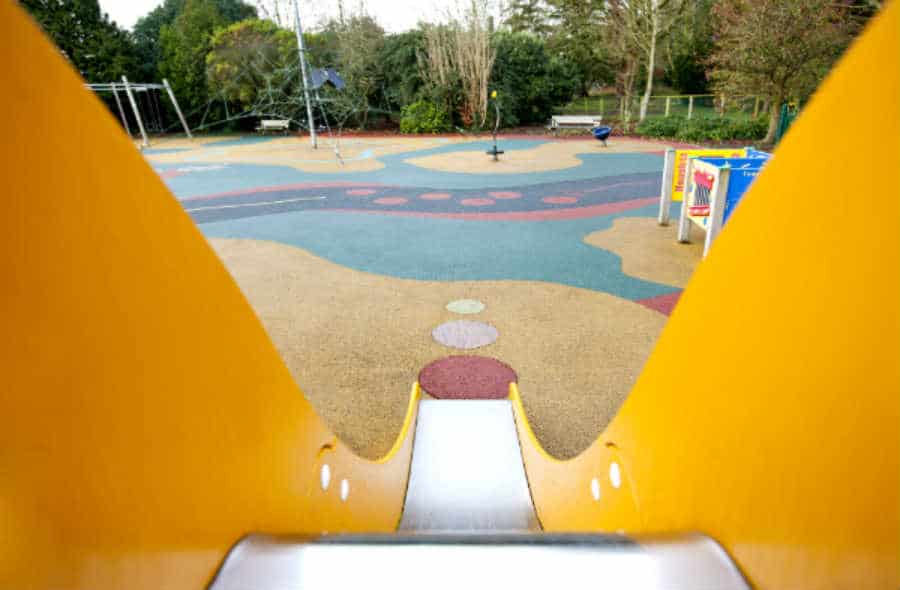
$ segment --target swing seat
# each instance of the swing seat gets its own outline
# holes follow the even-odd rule
[[[597,140],[605,142],[609,137],[613,128],[606,126],[597,126],[593,127],[591,131],[593,135]]]
[[[607,140],[611,134],[612,128],[607,126],[601,126],[597,125],[590,130],[592,134],[596,140],[601,141],[604,147],[607,145]]]

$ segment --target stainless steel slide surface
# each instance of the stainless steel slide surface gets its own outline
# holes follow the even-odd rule
[[[660,540],[634,540],[622,535],[549,535],[540,533],[515,535],[449,534],[429,535],[337,536],[314,539],[253,536],[244,539],[232,550],[211,586],[211,590],[293,590],[327,588],[390,588],[394,590],[458,590],[462,588],[514,588],[518,589],[591,588],[634,590],[750,590],[748,585],[722,549],[708,537],[690,536]]]
[[[420,403],[415,435],[408,488],[399,530],[405,532],[454,532],[475,531],[509,532],[539,531],[540,527],[530,496],[511,405],[508,400],[424,400]]]

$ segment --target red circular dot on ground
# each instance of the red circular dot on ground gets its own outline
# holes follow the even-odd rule
[[[495,201],[493,199],[485,198],[466,198],[468,199],[463,199],[459,202],[465,206],[486,206],[495,204]]]
[[[550,204],[570,204],[575,203],[579,200],[575,197],[567,196],[550,196],[542,199],[542,202]]]
[[[517,382],[517,375],[511,367],[493,358],[477,356],[461,355],[447,357],[431,362],[420,371],[418,381],[423,390],[432,396],[441,399],[504,399],[508,397],[510,382]]]
[[[426,193],[419,195],[419,199],[431,201],[446,200],[452,196],[448,193]]]
[[[401,205],[407,203],[408,199],[401,197],[383,197],[374,200],[373,202],[380,205]]]
[[[376,193],[377,191],[373,189],[351,189],[346,191],[346,195],[357,196],[366,196],[371,195]]]
[[[509,199],[517,199],[522,198],[522,193],[513,191],[495,191],[487,193],[492,197],[498,199],[504,200]]]

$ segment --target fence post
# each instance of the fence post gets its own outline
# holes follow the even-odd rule
[[[689,101],[687,119],[691,119],[692,117],[693,108],[694,100],[694,96],[692,95],[690,96],[689,97]]]
[[[670,114],[670,101],[671,97],[667,95],[666,99],[665,108],[665,117],[668,117]]]
[[[726,99],[724,94],[721,95],[720,104],[720,116],[724,117],[725,113],[725,107]]]

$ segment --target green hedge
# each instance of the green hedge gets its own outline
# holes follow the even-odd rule
[[[447,112],[437,104],[425,100],[421,100],[408,105],[402,109],[400,128],[401,133],[440,133],[452,130],[450,118]]]
[[[635,131],[638,135],[660,138],[667,138],[690,142],[739,140],[758,140],[765,137],[768,123],[767,119],[763,117],[755,119],[732,119],[725,117],[697,117],[690,119],[683,117],[674,116],[670,117],[647,119],[636,126]]]

